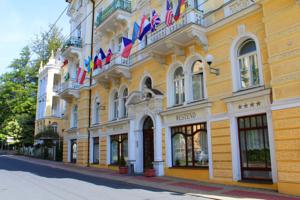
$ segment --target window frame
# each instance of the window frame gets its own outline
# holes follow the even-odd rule
[[[123,134],[111,135],[110,136],[110,165],[118,165],[122,156],[124,156],[123,153],[124,143],[126,140],[127,142],[127,151],[128,149],[128,134],[126,133],[121,133]],[[113,146],[112,144],[113,142],[117,142],[118,146],[117,149],[118,147],[117,153],[118,151],[118,156],[117,154],[118,159],[116,163],[113,163],[112,158],[112,151],[113,153],[112,146]],[[128,156],[128,151],[127,153],[127,158]],[[124,157],[125,161],[126,161],[125,157]]]
[[[72,127],[70,128],[77,128],[78,126],[78,108],[77,104],[73,106],[72,113],[72,125],[71,123]]]
[[[269,144],[269,154],[270,158],[269,163],[270,161],[270,165],[268,168],[268,161],[265,157],[265,166],[264,168],[258,167],[249,167],[248,162],[249,164],[249,161],[246,154],[247,163],[247,167],[243,167],[243,161],[242,154],[241,149],[242,151],[241,138],[241,131],[244,131],[246,134],[246,131],[253,130],[262,130],[263,137],[264,151],[267,151],[266,146],[266,137],[268,138],[269,134],[268,123],[267,114],[265,113],[260,113],[262,114],[258,114],[243,116],[241,116],[237,118],[238,136],[240,163],[241,176],[242,180],[259,180],[272,181],[272,174],[271,174],[270,179],[257,179],[253,178],[245,177],[243,171],[252,171],[250,170],[259,171],[268,171],[268,172],[272,173],[271,155],[270,142],[268,139]],[[255,117],[255,121],[256,125],[255,127],[252,127],[251,117]],[[257,117],[260,117],[262,125],[261,126],[257,126]],[[249,118],[249,126],[251,127],[246,128],[245,121],[246,118]],[[244,119],[244,126],[242,129],[240,126],[240,119]],[[246,144],[246,139],[244,140],[245,144]],[[245,146],[246,150],[247,150],[247,145]],[[265,133],[265,130],[267,130],[267,133]],[[263,121],[266,120],[265,122]]]
[[[123,110],[122,117],[124,118],[128,117],[128,111],[126,107],[126,103],[128,98],[129,92],[127,87],[126,86],[123,90],[122,95],[122,104]],[[125,91],[127,91],[126,97],[125,95]]]
[[[254,40],[250,38],[245,40],[238,46],[237,53],[237,67],[238,72],[239,86],[240,90],[244,90],[250,88],[256,87],[260,85],[260,78],[258,60],[258,55],[257,46]],[[254,84],[253,73],[253,66],[251,65],[249,65],[249,71],[248,69],[249,77],[249,86],[247,86],[243,87],[242,82],[242,74],[240,61],[246,59],[250,64],[251,56],[254,56],[256,59],[257,68],[258,72],[257,76],[258,80],[258,84]],[[255,46],[255,51],[252,51],[245,54],[240,55],[240,52],[245,45],[250,42],[253,42]]]
[[[206,95],[205,94],[205,79],[204,70],[205,70],[203,65],[203,61],[199,59],[197,60],[195,60],[192,65],[190,69],[191,71],[191,90],[190,90],[192,94],[191,96],[192,96],[191,100],[194,101],[200,101],[204,99],[205,99]],[[197,99],[195,99],[194,88],[194,80],[193,80],[195,76],[199,76],[200,74],[201,79],[201,83],[200,87],[202,87],[197,89],[199,90],[200,88],[201,92],[200,93],[200,97]],[[200,62],[202,63],[202,67],[200,68],[202,68],[200,72],[194,72],[194,70],[193,70],[196,63],[196,62]],[[202,93],[202,97],[201,95]]]
[[[172,168],[209,168],[209,160],[210,158],[208,157],[207,164],[207,166],[196,166],[195,163],[196,163],[195,156],[194,141],[194,137],[197,133],[206,132],[207,136],[208,138],[207,126],[207,123],[205,122],[201,122],[203,123],[197,123],[193,124],[183,125],[172,127],[171,128],[171,156],[172,160],[171,165]],[[177,166],[178,165],[174,164],[174,158],[173,137],[174,137],[179,134],[183,135],[183,136],[185,140],[185,163],[187,164],[183,165]],[[189,161],[188,160],[188,145],[187,140],[188,142],[188,137],[190,137],[192,138],[191,142],[192,140],[192,166],[190,165],[188,165]],[[185,131],[185,133],[181,132],[173,132],[174,129],[178,129],[179,128],[184,129]],[[191,133],[189,136],[187,133],[187,127],[191,127]],[[200,127],[201,128],[194,131],[193,130],[193,126],[197,126],[199,125]],[[207,142],[206,140],[207,145],[207,149],[208,152],[208,139],[207,137]],[[207,151],[207,155],[208,155],[208,153]]]
[[[185,77],[184,68],[181,66],[180,66],[175,69],[173,74],[172,75],[173,93],[174,91],[173,97],[174,99],[173,106],[176,106],[184,104],[186,100],[185,97]],[[182,76],[179,77],[181,78],[177,78],[175,75],[178,69],[180,69],[181,67],[182,72]],[[179,87],[178,90],[178,104],[177,101],[177,95],[176,91],[177,87]],[[176,88],[176,84],[178,85]]]

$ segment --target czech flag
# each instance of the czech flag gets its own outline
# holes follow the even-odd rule
[[[140,26],[139,35],[139,39],[141,42],[143,38],[151,29],[151,24],[145,15],[143,15]]]
[[[77,84],[78,82],[81,86],[84,82],[85,78],[87,71],[87,70],[85,67],[84,69],[81,67],[79,67],[77,72],[77,76],[76,78]]]
[[[123,37],[122,39],[123,43],[123,48],[121,56],[124,58],[128,58],[130,55],[130,54],[132,47],[133,43],[132,45],[132,40],[131,40],[127,38]]]
[[[113,55],[111,49],[108,49],[108,52],[106,56],[105,63],[105,64],[109,64]]]
[[[174,18],[176,22],[177,21],[178,21],[180,17],[180,16],[185,10],[185,4],[184,0],[178,0],[178,4]]]

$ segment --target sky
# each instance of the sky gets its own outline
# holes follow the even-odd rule
[[[34,38],[34,36],[42,31],[46,31],[49,30],[49,24],[54,23],[60,14],[65,8],[68,4],[63,0],[0,0],[0,74],[8,71],[7,65],[8,67],[14,58],[18,58],[20,52],[23,47],[29,44]],[[69,23],[69,19],[65,12],[63,16],[58,22],[57,25],[63,29],[63,35],[66,36],[70,32]]]

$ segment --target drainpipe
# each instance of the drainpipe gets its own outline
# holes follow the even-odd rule
[[[90,74],[89,94],[89,103],[88,120],[88,148],[87,165],[89,168],[90,164],[90,140],[91,136],[90,132],[91,124],[91,97],[92,93],[91,89],[92,83],[92,70]],[[93,0],[91,0],[93,8],[92,9],[92,23],[91,40],[91,49],[90,54],[92,61],[93,59],[93,46],[94,28],[94,24],[95,6],[95,1]]]

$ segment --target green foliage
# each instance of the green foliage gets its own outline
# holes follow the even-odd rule
[[[11,69],[9,72],[5,73],[0,76],[0,142],[7,140],[7,137],[13,137],[19,144],[27,146],[33,144],[34,136],[34,125],[36,109],[38,81],[38,71],[41,61],[46,62],[50,56],[51,51],[56,52],[62,42],[61,30],[55,26],[50,33],[46,32],[39,33],[32,43],[22,49],[18,58],[13,60],[11,64],[7,67]],[[33,56],[36,59],[32,59]]]
[[[119,167],[125,167],[127,164],[125,160],[123,155],[122,155],[119,161]]]

